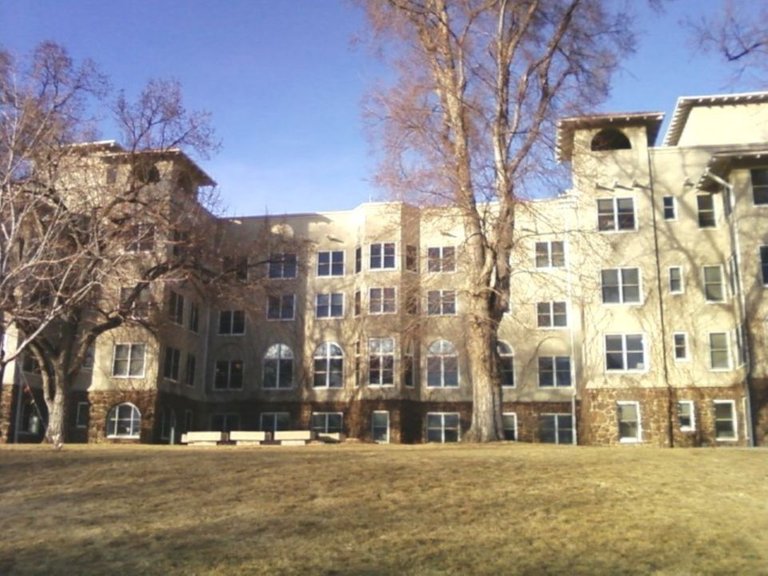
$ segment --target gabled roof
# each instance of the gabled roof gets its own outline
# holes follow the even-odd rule
[[[570,161],[572,156],[574,131],[578,129],[604,127],[614,127],[619,128],[627,126],[636,126],[641,125],[646,126],[649,146],[653,146],[660,129],[664,116],[662,112],[637,112],[620,114],[613,113],[582,116],[560,119],[557,125],[556,158],[558,162]]]
[[[730,105],[768,102],[768,92],[758,92],[718,95],[683,97],[678,98],[675,110],[664,140],[664,146],[677,146],[691,111],[695,107],[700,107]]]

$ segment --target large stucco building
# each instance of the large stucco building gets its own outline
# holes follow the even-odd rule
[[[662,113],[611,114],[562,119],[557,133],[558,159],[571,165],[572,187],[556,197],[518,205],[510,307],[499,329],[505,436],[519,441],[597,444],[751,445],[768,441],[768,93],[679,98],[665,138],[660,140]],[[69,403],[69,440],[177,441],[184,431],[307,429],[375,442],[459,441],[470,425],[471,389],[463,343],[466,275],[462,225],[454,209],[393,203],[366,203],[348,211],[217,220],[215,241],[230,276],[225,288],[212,290],[191,282],[163,284],[155,295],[164,320],[156,336],[135,328],[123,328],[101,337]],[[4,374],[0,419],[4,441],[36,438],[36,414],[18,385],[36,378],[13,365]],[[185,156],[164,160],[185,174],[184,187],[213,182]]]

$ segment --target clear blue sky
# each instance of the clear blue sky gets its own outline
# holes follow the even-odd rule
[[[63,44],[75,58],[93,58],[110,77],[114,86],[134,95],[149,78],[176,78],[182,84],[188,109],[209,109],[223,148],[215,157],[200,164],[219,184],[226,211],[230,215],[343,210],[384,194],[368,183],[374,162],[362,122],[362,99],[375,80],[385,73],[365,48],[351,46],[354,35],[364,33],[362,13],[344,0],[0,0],[0,46],[21,54],[29,52],[39,41],[52,40]],[[695,54],[680,22],[685,14],[717,9],[720,0],[674,0],[663,14],[653,13],[637,0],[640,48],[615,81],[612,98],[597,111],[661,111],[671,115],[677,96],[746,91],[767,88],[745,79],[733,84],[729,70],[714,57]],[[116,135],[103,133],[105,140]]]

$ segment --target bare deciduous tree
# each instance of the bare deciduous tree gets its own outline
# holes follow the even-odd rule
[[[378,141],[382,147],[383,161],[378,175],[380,183],[394,191],[399,198],[414,198],[421,203],[449,204],[459,208],[464,227],[463,243],[471,261],[467,292],[466,337],[473,394],[472,426],[466,439],[490,442],[502,438],[501,395],[496,342],[498,327],[509,304],[510,258],[515,242],[515,210],[529,184],[552,168],[552,138],[557,118],[582,112],[585,107],[592,107],[608,94],[610,77],[621,57],[633,48],[633,37],[622,4],[597,0],[378,0],[365,3],[369,20],[383,46],[393,52],[398,74],[396,83],[373,96]]]

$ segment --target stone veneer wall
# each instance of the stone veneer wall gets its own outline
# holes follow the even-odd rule
[[[0,383],[0,443],[7,443],[12,441],[13,431],[13,412],[15,392],[15,386]]]
[[[157,391],[116,390],[105,392],[92,392],[88,394],[88,400],[90,404],[88,432],[87,436],[89,442],[138,443],[152,443],[155,439],[153,435],[153,430],[155,426]],[[141,414],[140,440],[133,440],[111,439],[106,437],[106,420],[110,409],[114,406],[125,402],[130,402],[138,408]]]
[[[755,445],[760,446],[764,446],[768,445],[768,379],[755,379],[752,384],[752,389],[751,406],[755,432]]]

